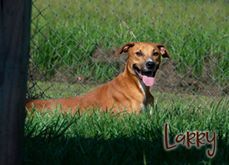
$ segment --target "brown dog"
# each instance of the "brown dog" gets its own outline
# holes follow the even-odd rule
[[[108,83],[104,84],[84,95],[75,97],[58,99],[40,100],[33,100],[27,103],[26,106],[27,109],[32,109],[33,107],[38,110],[49,109],[55,109],[59,105],[61,106],[61,110],[67,112],[74,112],[79,109],[80,113],[89,108],[99,108],[103,110],[111,110],[114,112],[121,112],[126,110],[128,112],[134,112],[139,113],[143,108],[149,104],[153,104],[153,97],[149,90],[150,86],[153,86],[155,80],[154,79],[156,72],[159,67],[161,61],[161,57],[169,57],[167,51],[163,45],[154,43],[135,42],[131,42],[124,45],[121,49],[120,53],[128,53],[128,56],[124,71],[124,72],[120,74],[114,79]]]

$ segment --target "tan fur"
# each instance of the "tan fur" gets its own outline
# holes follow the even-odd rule
[[[56,109],[54,108],[60,107],[61,111],[68,112],[75,112],[78,108],[82,113],[89,108],[99,108],[102,110],[111,110],[114,112],[118,112],[123,111],[139,113],[141,110],[143,105],[146,106],[149,104],[153,104],[153,97],[150,92],[148,87],[142,87],[140,81],[136,75],[133,70],[133,63],[142,68],[143,63],[149,58],[150,58],[159,65],[161,61],[161,56],[168,56],[167,52],[163,45],[153,43],[133,42],[135,43],[130,42],[132,43],[128,43],[121,48],[120,53],[126,52],[128,55],[124,71],[111,81],[106,83],[87,93],[85,95],[67,98],[56,99],[42,100],[32,100],[26,104],[26,109],[30,110],[34,107],[37,111]],[[145,54],[142,57],[136,56],[136,51],[138,51],[140,50]],[[152,56],[152,50],[160,52],[158,56]]]

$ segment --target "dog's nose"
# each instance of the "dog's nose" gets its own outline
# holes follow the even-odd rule
[[[150,61],[146,62],[146,65],[147,69],[153,69],[155,67],[155,63],[153,61]]]

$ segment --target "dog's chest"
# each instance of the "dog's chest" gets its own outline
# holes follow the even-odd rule
[[[144,107],[144,103],[146,102],[146,89],[145,85],[141,82],[138,82],[138,85],[143,95],[143,103],[142,103]]]
[[[140,105],[141,112],[142,111],[146,110],[145,109],[145,106],[142,102]]]
[[[149,91],[146,90],[150,90],[141,82],[138,83],[138,84],[141,91],[143,95],[143,98],[141,104],[140,102],[140,107],[141,111],[145,111],[148,104],[153,104],[153,98],[151,94],[150,95]]]

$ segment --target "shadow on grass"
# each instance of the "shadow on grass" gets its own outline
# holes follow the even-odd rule
[[[219,135],[218,144],[218,149],[216,155],[213,159],[209,159],[205,154],[207,147],[202,147],[201,149],[191,148],[189,150],[181,146],[176,149],[177,150],[166,152],[163,148],[162,135],[161,130],[157,130],[152,139],[148,140],[137,137],[121,137],[107,140],[100,137],[88,138],[80,136],[76,136],[71,138],[62,136],[56,138],[52,137],[53,138],[31,137],[25,137],[25,155],[24,164],[94,164],[172,164],[203,164],[207,163],[214,164],[225,164],[229,162],[229,144],[226,139],[228,139],[228,135],[223,139]]]

